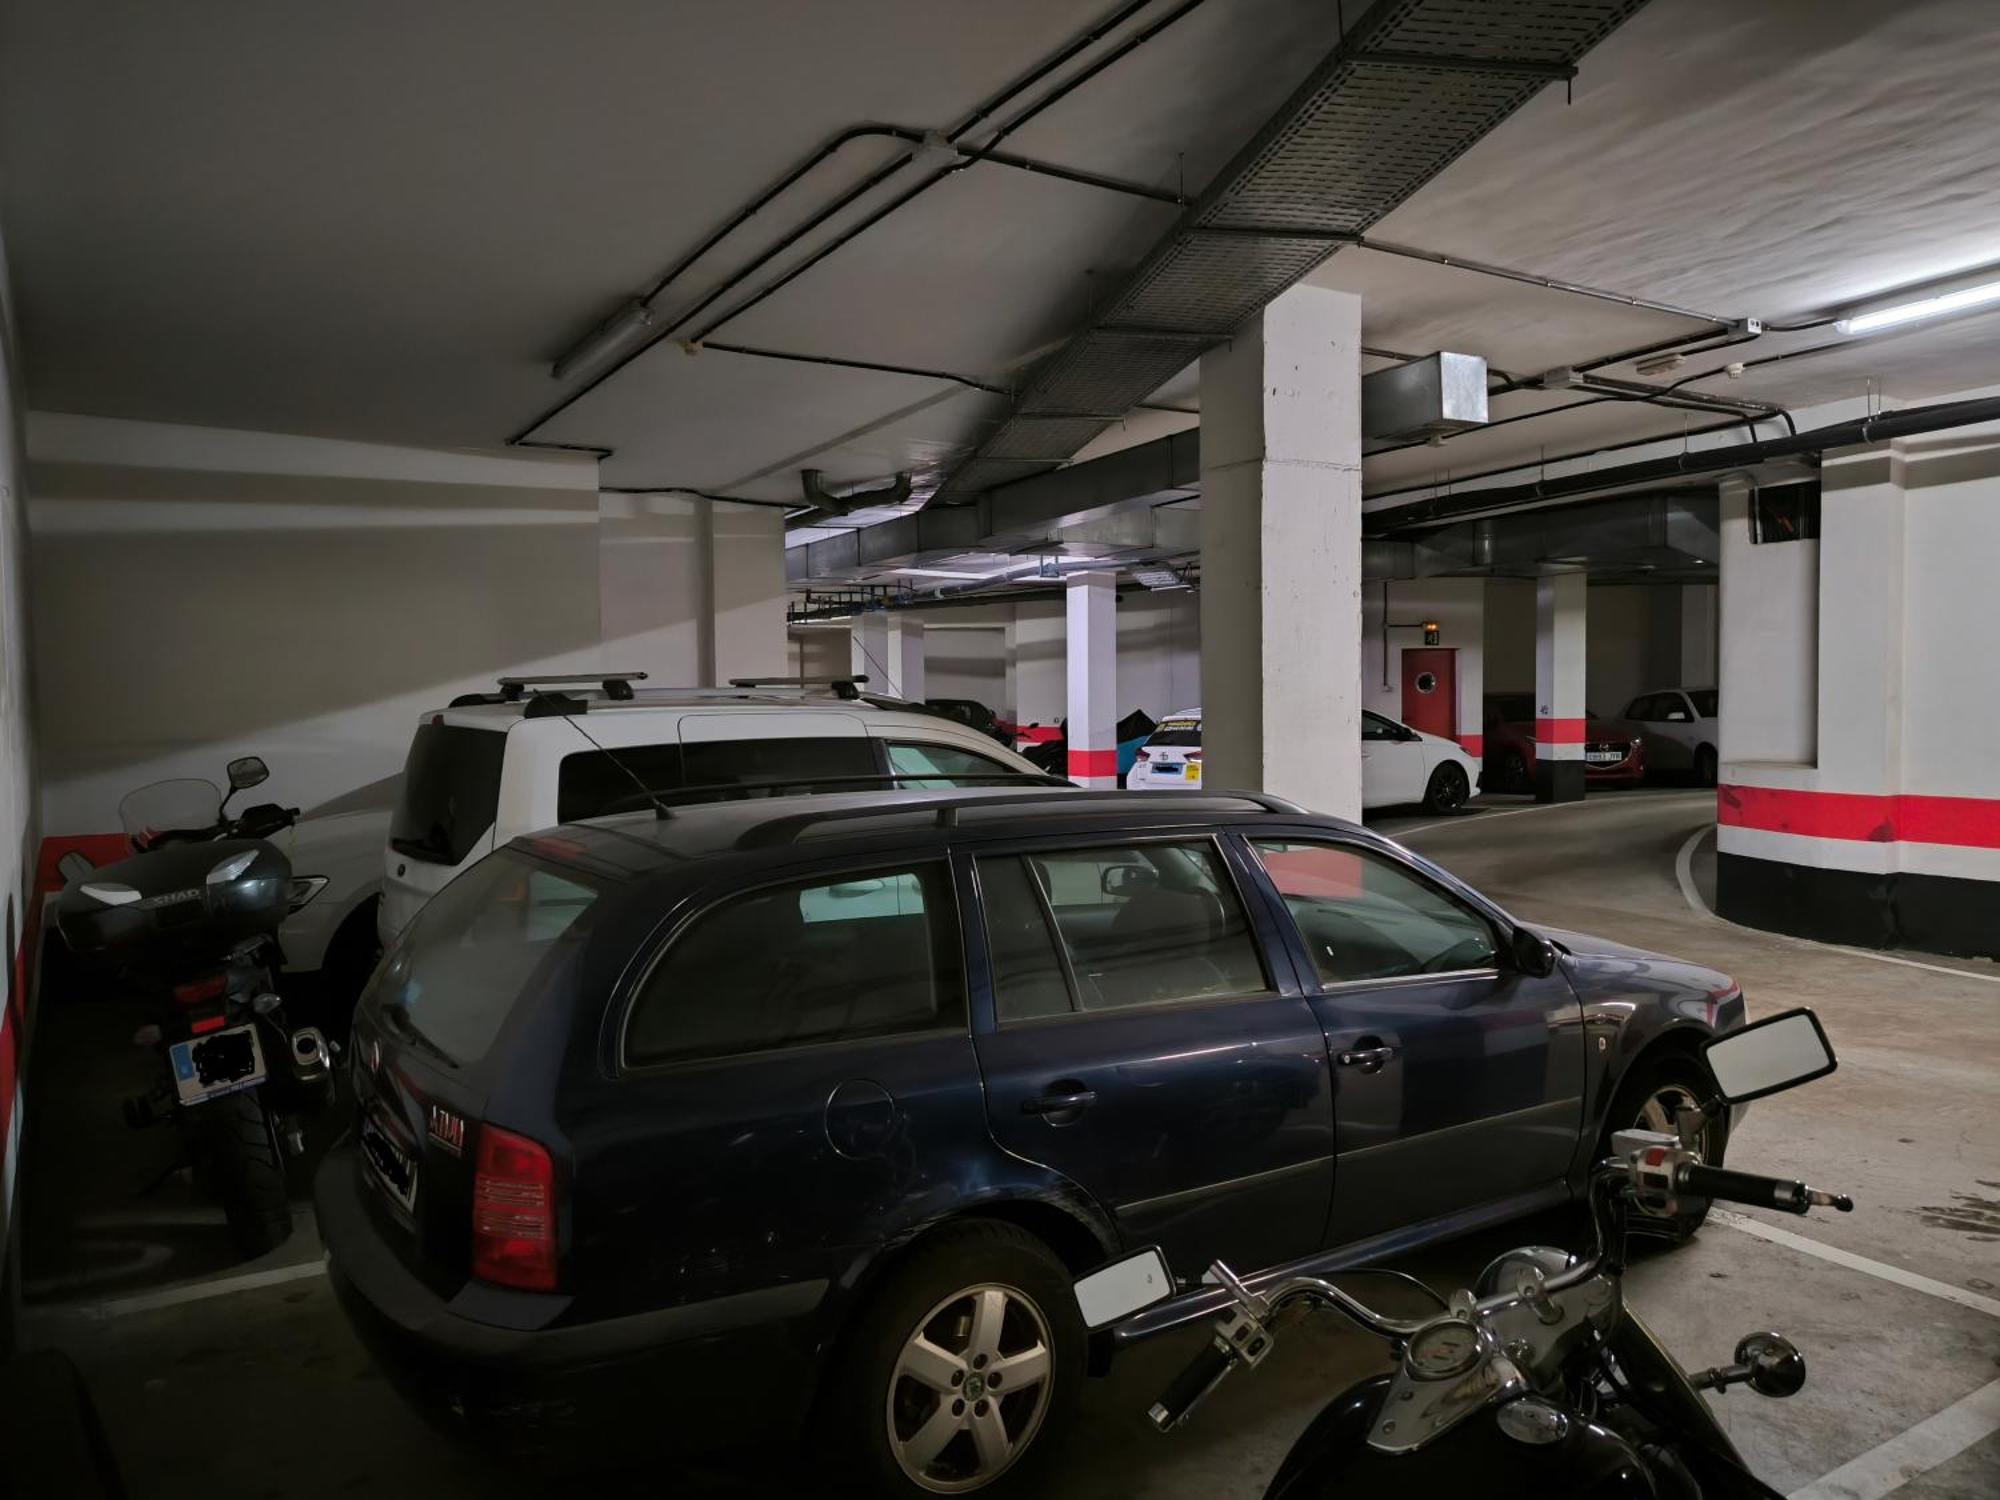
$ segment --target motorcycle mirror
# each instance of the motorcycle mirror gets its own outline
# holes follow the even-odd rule
[[[1790,1341],[1777,1333],[1759,1332],[1747,1336],[1735,1347],[1735,1362],[1748,1371],[1747,1379],[1753,1391],[1767,1397],[1782,1399],[1796,1394],[1806,1383],[1807,1373],[1804,1358]]]
[[[1799,1008],[1777,1014],[1707,1041],[1704,1056],[1724,1101],[1731,1104],[1745,1103],[1822,1077],[1836,1070],[1838,1061],[1818,1017],[1808,1008]]]
[[[232,791],[243,791],[261,784],[268,779],[270,773],[266,764],[260,757],[252,755],[231,760],[226,767],[227,780]]]
[[[1165,1255],[1156,1247],[1151,1247],[1110,1263],[1079,1279],[1073,1288],[1086,1327],[1093,1330],[1107,1326],[1135,1312],[1171,1297],[1176,1289]]]
[[[1557,964],[1557,955],[1553,943],[1528,927],[1515,928],[1511,942],[1511,951],[1516,967],[1529,976],[1539,978],[1546,977],[1554,972]]]
[[[61,856],[56,867],[66,885],[73,884],[93,873],[95,867],[88,857],[80,851],[73,850]]]

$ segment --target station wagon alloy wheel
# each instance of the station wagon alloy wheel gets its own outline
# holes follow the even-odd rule
[[[1008,1286],[984,1284],[957,1291],[936,1304],[906,1341],[890,1379],[886,1414],[890,1450],[908,1478],[922,1489],[943,1494],[973,1492],[992,1483],[1026,1451],[1043,1423],[1052,1389],[1052,1335],[1042,1311],[1025,1293]]]

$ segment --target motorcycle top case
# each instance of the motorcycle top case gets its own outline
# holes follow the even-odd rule
[[[64,888],[57,904],[57,924],[68,945],[79,954],[131,969],[172,969],[190,959],[210,959],[245,938],[276,932],[289,910],[292,878],[289,861],[272,845],[259,839],[172,843],[94,871]]]

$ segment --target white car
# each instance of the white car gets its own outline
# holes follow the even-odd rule
[[[1463,805],[1480,783],[1481,762],[1453,740],[1409,728],[1383,716],[1363,710],[1361,744],[1364,810],[1419,803],[1432,812],[1451,812]],[[1193,709],[1167,716],[1142,748],[1127,778],[1128,790],[1184,788],[1201,785],[1201,709]]]
[[[320,974],[337,995],[350,999],[358,993],[379,955],[377,910],[382,887],[382,850],[403,778],[399,775],[378,780],[304,812],[295,824],[270,838],[292,865],[298,902],[278,932],[287,974]]]
[[[1713,688],[1671,688],[1640,695],[1627,708],[1622,717],[1645,726],[1647,769],[1692,772],[1699,784],[1712,787],[1717,779],[1720,740],[1718,691]]]
[[[747,679],[725,689],[633,690],[630,673],[587,678],[502,679],[498,693],[469,695],[419,717],[382,860],[384,878],[378,928],[386,945],[443,886],[492,850],[527,832],[658,803],[819,790],[976,785],[1044,772],[988,736],[938,713],[866,695],[844,680],[817,690]]]

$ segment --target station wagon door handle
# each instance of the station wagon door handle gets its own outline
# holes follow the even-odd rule
[[[1087,1089],[1076,1089],[1071,1091],[1046,1093],[1024,1099],[1019,1107],[1023,1114],[1045,1116],[1078,1112],[1094,1104],[1097,1096],[1094,1091]]]
[[[1375,1046],[1340,1052],[1337,1056],[1338,1063],[1343,1066],[1358,1067],[1362,1072],[1374,1073],[1395,1056],[1395,1048],[1387,1045]]]

